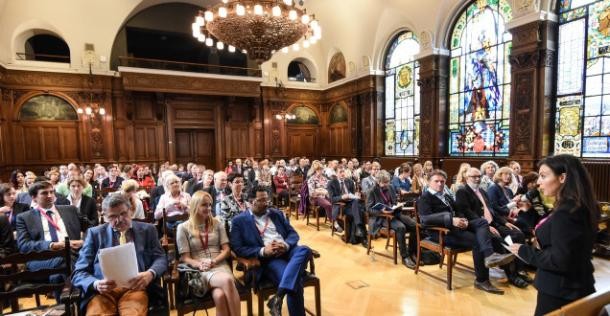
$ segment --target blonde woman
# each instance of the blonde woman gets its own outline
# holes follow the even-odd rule
[[[177,245],[180,256],[180,261],[200,270],[200,278],[211,292],[216,308],[216,315],[240,315],[240,300],[231,269],[226,261],[230,254],[229,240],[224,226],[212,216],[212,197],[208,192],[198,191],[193,196],[188,207],[189,219],[177,226]]]
[[[138,181],[133,179],[129,179],[122,182],[121,189],[122,193],[130,199],[131,205],[131,217],[134,219],[145,219],[145,214],[143,205],[142,201],[138,198],[137,194],[139,187]]]
[[[412,191],[416,193],[422,193],[427,184],[427,182],[423,171],[423,167],[421,163],[417,163],[413,166],[412,187]]]
[[[466,184],[467,177],[467,173],[471,167],[470,164],[466,163],[461,163],[457,174],[455,178],[455,180],[451,187],[451,190],[456,193],[458,189],[462,187]]]
[[[423,170],[425,177],[426,181],[428,181],[429,176],[431,172],[435,169],[434,168],[432,161],[428,160],[426,161],[425,161],[423,166]]]

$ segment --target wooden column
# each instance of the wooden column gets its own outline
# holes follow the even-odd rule
[[[437,166],[440,159],[447,154],[447,105],[448,56],[435,54],[423,57],[419,60],[420,68],[418,84],[420,88],[420,135],[419,158],[421,161],[432,160]]]
[[[509,155],[511,159],[519,161],[524,170],[533,170],[538,160],[552,152],[552,141],[554,126],[554,118],[552,108],[554,84],[553,65],[556,59],[555,46],[556,38],[556,23],[549,21],[536,21],[514,27],[510,30],[513,36],[511,57],[510,55],[512,82],[511,96],[510,139]]]

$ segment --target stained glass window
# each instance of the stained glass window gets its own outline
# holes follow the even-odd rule
[[[449,154],[453,156],[507,156],[509,144],[510,90],[511,74],[509,60],[512,37],[505,25],[511,18],[511,10],[507,0],[477,0],[468,6],[455,22],[450,40],[449,99]]]
[[[591,157],[606,158],[610,157],[610,0],[562,0],[559,5],[558,76],[557,89],[555,141],[554,147],[556,154],[570,154],[581,157]]]
[[[397,35],[392,42],[386,56],[385,67],[386,74],[385,79],[385,155],[416,156],[419,151],[419,122],[420,114],[419,89],[417,85],[419,74],[419,66],[414,57],[419,51],[419,45],[413,33],[408,31]]]

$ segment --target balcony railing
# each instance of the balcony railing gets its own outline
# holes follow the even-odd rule
[[[217,65],[196,63],[182,62],[164,60],[129,57],[122,56],[118,58],[120,66],[129,67],[167,70],[180,71],[202,73],[206,73],[237,76],[260,77],[262,76],[261,69],[230,66]]]

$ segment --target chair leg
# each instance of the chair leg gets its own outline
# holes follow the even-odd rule
[[[170,304],[170,309],[174,309],[175,308],[174,293],[174,286],[173,282],[168,282],[168,288]]]
[[[253,306],[252,295],[250,292],[250,294],[247,298],[247,315],[249,316],[253,316]]]
[[[414,270],[415,274],[418,274],[419,269],[420,265],[421,255],[421,247],[418,243],[417,251],[417,255],[416,266]]]
[[[258,294],[257,292],[258,302],[258,316],[262,316],[265,315],[265,302],[261,292],[260,294],[260,290]]]
[[[317,208],[315,212],[316,220],[316,228],[318,232],[320,229],[320,215],[319,208]]]
[[[350,236],[350,230],[349,223],[346,216],[344,215],[343,219],[344,225],[344,242],[347,243],[348,243]]]
[[[369,255],[372,247],[371,242],[372,244],[372,237],[370,233],[368,234],[367,235],[367,242],[368,240],[367,247],[367,255]]]
[[[442,269],[444,262],[445,255],[443,250],[441,250],[440,257],[439,268]]]
[[[397,261],[398,255],[398,247],[396,235],[395,233],[393,240],[393,252],[394,262],[396,266],[398,263],[398,259]]]
[[[331,239],[334,235],[335,231],[335,226],[336,220],[333,220],[331,223]]]
[[[447,263],[447,288],[448,290],[452,290],[452,279],[453,261],[453,254],[450,253],[447,257],[448,262]]]
[[[319,281],[315,286],[315,301],[316,307],[315,305],[316,311],[316,316],[321,316],[321,289]]]
[[[39,307],[40,307],[41,303],[40,304],[40,299],[39,294],[35,294],[35,298],[36,306]]]

